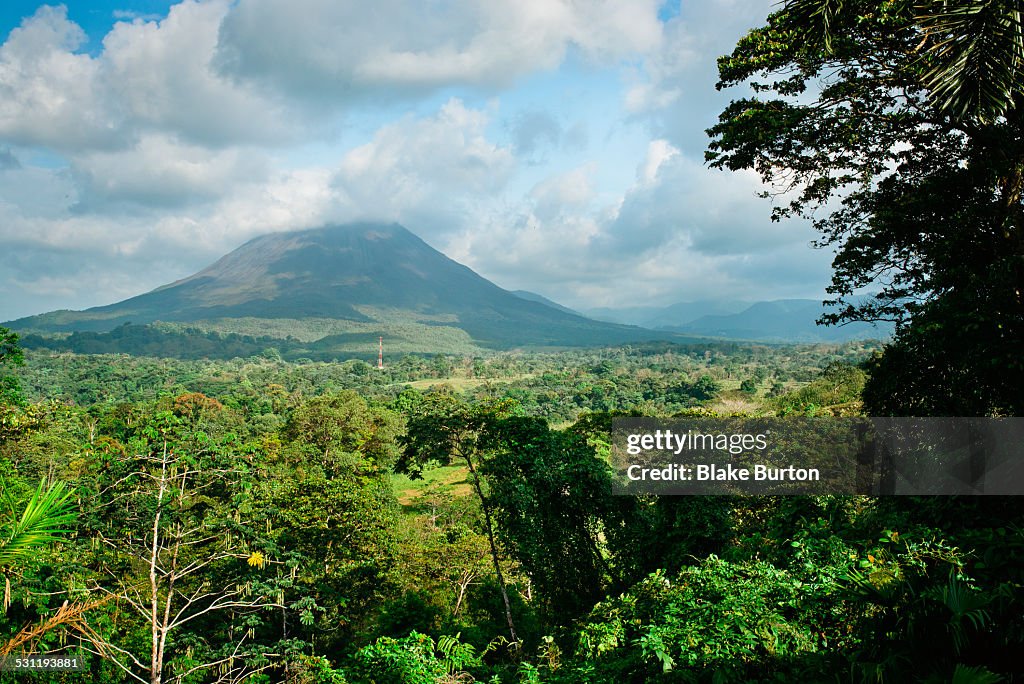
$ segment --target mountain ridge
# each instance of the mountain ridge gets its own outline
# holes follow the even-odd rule
[[[884,339],[892,335],[892,325],[853,322],[840,326],[819,326],[815,321],[827,310],[820,301],[801,299],[781,299],[768,301],[756,302],[739,312],[726,314],[705,315],[681,325],[664,326],[660,329],[706,337],[773,342],[792,342],[815,343],[840,342],[864,339]]]

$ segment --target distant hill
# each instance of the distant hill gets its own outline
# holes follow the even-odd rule
[[[631,325],[637,325],[657,314],[662,307],[640,306],[638,307],[601,307],[582,309],[581,314],[596,320]]]
[[[587,319],[572,312],[510,293],[442,254],[399,224],[361,223],[258,236],[196,274],[141,295],[117,303],[81,311],[59,311],[21,319],[4,324],[14,329],[39,333],[106,332],[128,323],[141,324],[156,322],[186,324],[223,333],[315,339],[337,338],[340,350],[353,343],[362,348],[379,333],[401,338],[405,351],[450,351],[436,348],[431,339],[454,340],[461,347],[507,348],[615,344],[678,336]]]
[[[662,308],[652,315],[636,323],[644,327],[659,329],[669,329],[673,326],[680,326],[699,318],[707,316],[726,315],[737,313],[748,307],[751,303],[731,300],[716,300],[712,301],[680,302]]]
[[[606,307],[587,309],[581,313],[597,320],[634,325],[655,329],[666,329],[671,326],[679,326],[706,315],[729,314],[739,312],[751,303],[729,300],[701,300],[699,301],[682,302],[660,307],[645,306],[614,308]]]
[[[756,303],[737,313],[722,315],[705,315],[682,325],[668,326],[666,329],[686,334],[742,340],[753,340],[771,342],[837,342],[861,339],[885,339],[892,335],[893,329],[891,325],[874,325],[860,322],[837,326],[818,326],[815,321],[826,311],[821,302],[815,300],[794,299],[760,302]]]
[[[864,339],[885,339],[892,335],[892,325],[881,324],[877,326],[865,323],[854,323],[841,326],[820,326],[815,323],[825,311],[820,300],[804,299],[787,299],[752,303],[735,300],[710,300],[682,302],[662,307],[636,307],[587,309],[583,313],[596,319],[695,336],[780,343],[831,343]]]
[[[583,314],[568,307],[566,307],[542,295],[525,290],[513,290],[512,293],[521,298],[530,301],[539,302],[557,310],[577,316],[583,316]]]

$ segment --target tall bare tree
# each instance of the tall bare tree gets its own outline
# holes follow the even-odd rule
[[[112,660],[134,681],[162,684],[182,681],[202,669],[214,674],[215,682],[233,682],[273,664],[273,656],[251,643],[255,632],[250,618],[282,606],[256,585],[267,560],[262,553],[250,549],[240,528],[244,527],[229,499],[244,471],[224,458],[228,454],[204,433],[184,434],[179,420],[167,413],[145,429],[146,438],[133,444],[137,451],[127,459],[133,467],[98,493],[117,528],[101,535],[103,543],[136,572],[127,579],[118,579],[112,587],[100,585],[97,590],[117,595],[147,627],[149,647],[147,654],[116,643],[110,637],[93,644],[97,654]],[[179,647],[175,641],[188,632],[187,646]],[[204,642],[204,633],[218,638]]]

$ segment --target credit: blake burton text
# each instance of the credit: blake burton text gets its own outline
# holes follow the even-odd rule
[[[650,468],[634,464],[627,467],[627,477],[632,481],[695,481],[699,482],[712,481],[773,481],[780,482],[787,481],[800,482],[821,480],[818,468],[798,468],[791,466],[782,468],[756,465],[751,469],[746,467],[729,465],[703,464],[690,467],[673,463],[662,467]]]

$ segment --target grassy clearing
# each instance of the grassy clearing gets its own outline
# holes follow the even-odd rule
[[[457,391],[474,388],[489,383],[496,382],[492,379],[484,378],[460,378],[438,379],[434,378],[407,382],[404,384],[419,390],[425,390],[442,386],[447,386]]]
[[[206,332],[235,333],[260,337],[265,336],[293,340],[286,346],[297,355],[301,355],[303,346],[308,346],[310,356],[325,352],[335,353],[340,358],[376,358],[378,336],[384,336],[385,354],[390,357],[406,354],[435,354],[439,353],[474,356],[485,356],[493,353],[476,344],[464,330],[426,317],[422,320],[396,315],[390,318],[381,313],[376,321],[354,321],[339,319],[276,319],[242,318],[201,320],[185,324],[175,323],[156,323],[156,327],[163,330],[181,330],[185,328],[195,328]]]
[[[406,382],[405,384],[419,390],[425,390],[441,386],[447,386],[456,391],[471,389],[488,384],[509,384],[519,380],[531,378],[535,374],[520,374],[506,377],[494,378],[475,378],[455,377],[443,379],[426,379]]]
[[[473,495],[472,486],[468,480],[468,471],[465,467],[452,465],[432,468],[426,471],[421,479],[414,480],[405,475],[396,474],[392,476],[392,482],[399,504],[409,513],[423,512],[431,507],[432,502],[449,500]]]

